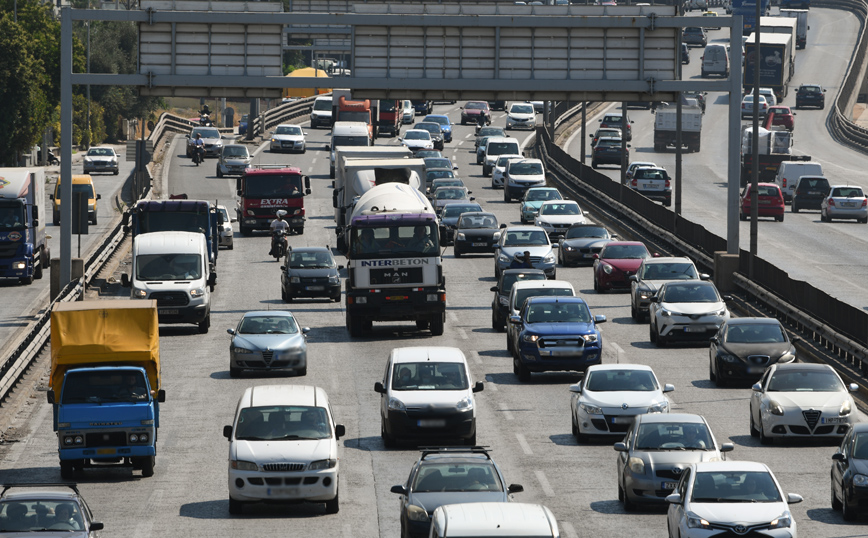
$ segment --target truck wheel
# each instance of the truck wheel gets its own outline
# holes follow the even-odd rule
[[[229,374],[231,378],[236,378],[240,377],[241,372],[240,368],[231,367],[231,365],[229,369]]]
[[[304,228],[303,226],[301,227],[297,227],[292,229],[293,233],[299,234],[300,235],[304,233]]]
[[[504,188],[504,192],[503,197],[504,202],[508,203],[512,201],[511,197],[509,194],[508,190],[505,184]]]
[[[92,221],[91,219],[91,224],[96,225],[97,225],[98,221],[97,215],[95,212]]]
[[[19,282],[23,285],[31,285],[33,282],[34,277],[32,275],[28,277],[23,277],[19,279]]]
[[[354,316],[348,312],[346,316],[346,324],[351,337],[361,337],[363,330],[363,319]]]
[[[444,330],[445,314],[441,314],[431,319],[430,324],[430,329],[433,336],[439,336],[443,334]]]
[[[665,149],[663,145],[656,143],[654,145],[654,151],[657,152],[661,152]]]
[[[43,267],[44,263],[43,258],[40,251],[39,258],[34,270],[33,278],[38,279],[43,279]]]
[[[71,480],[74,476],[74,468],[73,463],[70,459],[65,461],[60,461],[60,472],[61,478],[65,480]]]
[[[201,334],[205,334],[208,332],[210,325],[210,314],[208,314],[202,321],[198,323],[198,332]]]
[[[332,165],[330,168],[330,179],[335,179],[335,169]]]
[[[155,456],[147,456],[140,459],[142,475],[144,477],[152,477],[154,474]]]
[[[425,320],[416,320],[415,322],[417,330],[425,330],[429,328],[429,321]]]

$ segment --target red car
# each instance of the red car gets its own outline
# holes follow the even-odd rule
[[[772,217],[778,221],[783,222],[784,218],[784,199],[783,194],[779,186],[773,183],[758,183],[758,217]],[[749,183],[742,192],[740,199],[740,209],[739,216],[742,221],[749,219],[751,212],[751,184]]]
[[[464,125],[468,123],[478,123],[480,115],[484,117],[486,124],[490,124],[490,109],[487,101],[471,101],[466,103],[461,112],[461,124]]]
[[[787,106],[771,106],[768,111],[769,118],[771,118],[771,126],[767,125],[766,128],[773,126],[781,126],[792,132],[794,128],[794,119],[795,113]]]
[[[642,242],[620,241],[613,241],[606,244],[600,252],[594,255],[594,290],[598,292],[614,289],[630,289],[631,284],[629,280],[630,276],[635,274],[642,261],[648,258],[659,256],[656,254],[652,255]]]

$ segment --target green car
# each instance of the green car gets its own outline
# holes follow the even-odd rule
[[[550,187],[534,187],[527,190],[522,200],[520,208],[520,219],[523,224],[529,223],[533,223],[536,216],[542,203],[549,200],[562,200],[563,197],[558,189]]]

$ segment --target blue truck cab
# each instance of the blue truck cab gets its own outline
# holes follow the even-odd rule
[[[50,261],[50,252],[45,231],[45,206],[44,202],[45,180],[44,168],[0,168],[0,278],[15,278],[22,284],[29,285],[36,279],[41,279]]]

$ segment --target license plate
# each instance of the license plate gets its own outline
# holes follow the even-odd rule
[[[584,259],[585,258],[593,258],[594,253],[587,253],[583,254]]]
[[[661,485],[661,489],[666,490],[674,490],[677,484],[676,482],[662,482]]]
[[[814,195],[818,195],[823,194],[819,191],[809,191],[808,194]]]
[[[542,355],[544,351],[545,354],[551,357],[561,357],[572,356],[576,354],[573,350],[540,350]]]
[[[845,417],[827,418],[823,417],[825,418],[821,418],[821,423],[826,424],[843,424],[847,423],[847,419]]]
[[[614,424],[630,424],[633,422],[634,418],[631,416],[624,417],[620,417],[617,416],[612,418],[611,422]]]
[[[277,496],[281,497],[296,496],[299,494],[299,488],[285,487],[281,488],[269,488],[266,493],[270,496]]]
[[[747,370],[749,374],[760,374],[764,372],[765,371],[765,367],[749,367],[748,370]]]
[[[306,290],[311,291],[322,291],[326,288],[323,286],[308,286],[307,285]]]
[[[116,449],[112,448],[100,448],[102,449],[97,449],[97,454],[100,455],[113,455],[116,453]]]
[[[684,332],[697,333],[705,332],[706,331],[705,327],[699,327],[688,326],[684,327]]]
[[[843,202],[842,205],[844,207],[855,207],[855,203],[849,202]]]
[[[176,315],[180,312],[176,309],[158,309],[158,314],[161,315]]]
[[[417,422],[419,427],[428,427],[432,428],[437,427],[445,427],[446,423],[445,419],[422,419]]]
[[[474,247],[483,247],[487,246],[487,243],[483,242],[476,242],[471,244]]]
[[[643,183],[642,186],[645,189],[655,189],[655,184],[651,183]]]
[[[768,205],[772,202],[769,200],[759,200],[759,204],[762,205]]]

